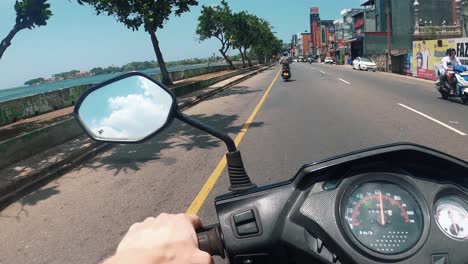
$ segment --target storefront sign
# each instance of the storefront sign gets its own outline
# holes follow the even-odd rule
[[[438,41],[439,40],[413,41],[413,46],[411,64],[411,69],[413,76],[432,80],[436,80],[437,78],[435,70],[439,68],[442,59],[446,54],[446,50],[453,47],[457,52],[457,56],[465,66],[468,62],[468,38],[458,38],[456,39],[443,39],[440,47]]]

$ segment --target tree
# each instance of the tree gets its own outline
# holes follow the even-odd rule
[[[106,13],[110,16],[115,16],[118,21],[122,23],[128,28],[134,30],[139,30],[141,26],[150,36],[155,54],[162,74],[162,82],[167,85],[171,85],[172,83],[161,51],[159,45],[159,41],[156,35],[156,31],[163,28],[164,24],[172,13],[174,8],[175,15],[180,16],[181,14],[190,10],[190,6],[194,6],[198,5],[198,0],[121,0],[117,1],[101,0],[76,0],[81,4],[87,3],[96,9],[98,15],[102,13]]]
[[[41,77],[39,78],[37,78],[29,80],[24,83],[24,85],[33,85],[40,84],[45,82],[45,79]]]
[[[252,52],[256,57],[260,63],[265,63],[274,55],[278,54],[281,50],[283,45],[281,41],[275,36],[271,30],[272,28],[270,24],[266,20],[260,19],[256,29],[257,33],[257,37],[255,43],[252,48]]]
[[[233,27],[232,38],[233,46],[239,50],[242,56],[243,66],[245,66],[245,61],[246,59],[251,67],[252,65],[251,61],[247,54],[247,50],[251,48],[255,43],[259,41],[257,35],[257,31],[260,23],[260,19],[254,15],[248,13],[243,11],[233,15],[233,22],[235,26]]]
[[[16,14],[16,20],[15,24],[13,28],[9,33],[0,43],[0,59],[1,59],[6,49],[11,45],[11,41],[18,32],[24,29],[33,29],[33,28],[47,25],[47,21],[52,15],[50,8],[50,4],[47,3],[48,0],[16,0],[14,7]]]
[[[218,39],[221,43],[221,47],[219,50],[223,57],[228,63],[230,68],[233,69],[234,67],[232,62],[227,54],[231,46],[230,40],[232,33],[234,24],[233,23],[233,16],[228,4],[225,0],[222,0],[220,5],[216,6],[203,6],[202,9],[201,15],[198,19],[198,25],[196,31],[196,33],[201,41],[212,38],[213,37]]]

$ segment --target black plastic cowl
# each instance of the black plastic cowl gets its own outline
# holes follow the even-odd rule
[[[256,184],[252,183],[245,169],[242,159],[240,151],[236,150],[236,151],[226,153],[226,155],[230,185],[229,190],[236,193],[243,192],[250,190],[257,187]]]

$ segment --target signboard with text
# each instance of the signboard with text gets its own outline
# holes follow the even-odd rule
[[[437,40],[413,41],[413,46],[411,62],[411,71],[413,76],[431,80],[436,80],[437,78],[435,71],[440,66],[442,58],[446,55],[446,50],[449,48],[454,48],[457,52],[457,56],[464,65],[468,64],[468,38],[458,38],[454,39],[443,39],[440,47]]]

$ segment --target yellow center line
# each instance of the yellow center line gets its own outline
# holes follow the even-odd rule
[[[185,213],[193,215],[197,214],[199,210],[205,201],[209,194],[213,188],[219,177],[222,173],[226,165],[226,157],[224,156],[219,162],[216,167],[195,198]],[[278,71],[275,77],[259,102],[236,137],[234,141],[237,147],[239,145],[244,136],[258,112],[264,103],[267,97],[275,83],[281,71]]]

